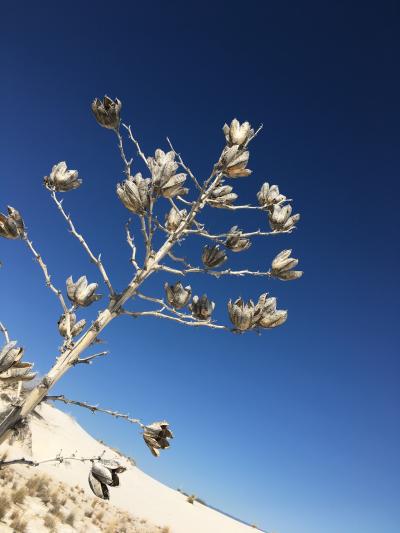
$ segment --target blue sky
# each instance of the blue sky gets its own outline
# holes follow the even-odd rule
[[[294,235],[256,241],[249,251],[231,258],[231,266],[266,267],[277,252],[291,246],[305,273],[300,281],[289,283],[250,278],[215,280],[198,277],[189,280],[195,292],[206,292],[217,302],[216,319],[226,320],[226,301],[231,297],[253,298],[269,290],[289,312],[288,322],[278,330],[240,336],[144,318],[135,322],[125,317],[113,322],[103,335],[112,354],[90,367],[78,367],[64,377],[55,390],[66,395],[124,411],[148,421],[166,417],[177,433],[172,447],[155,461],[132,426],[75,409],[67,409],[94,435],[134,456],[142,469],[171,486],[195,493],[211,504],[273,532],[292,533],[395,533],[399,532],[399,443],[398,276],[399,249],[396,235],[399,162],[399,6],[394,2],[219,2],[157,2],[3,3],[1,26],[1,212],[8,203],[21,210],[34,243],[42,253],[58,287],[70,276],[85,275],[100,282],[97,271],[67,230],[41,181],[54,163],[63,160],[79,170],[85,185],[65,196],[65,206],[94,250],[100,251],[117,287],[122,288],[132,275],[123,226],[129,215],[115,195],[115,184],[122,179],[122,168],[113,134],[97,126],[90,112],[91,100],[106,93],[123,101],[123,119],[131,124],[147,154],[166,145],[167,134],[198,176],[206,175],[223,146],[222,125],[234,117],[265,126],[251,148],[252,177],[234,183],[243,203],[253,200],[263,181],[276,182],[303,216]],[[59,303],[44,286],[40,271],[22,243],[1,241],[1,317],[43,374],[55,358],[60,341],[56,327]],[[244,212],[234,216],[211,212],[210,225],[216,231],[233,222],[247,228],[267,227],[265,217]],[[165,276],[159,275],[147,283],[146,292],[160,295]],[[184,252],[195,261],[203,244],[200,240],[188,243]],[[81,315],[88,316],[102,307],[100,302]]]

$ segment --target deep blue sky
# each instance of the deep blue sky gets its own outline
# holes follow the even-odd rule
[[[99,278],[76,241],[69,234],[42,184],[42,177],[61,159],[79,170],[84,180],[83,188],[65,195],[65,205],[94,250],[100,251],[117,287],[122,289],[131,274],[123,226],[129,215],[115,196],[115,184],[122,179],[122,168],[113,134],[97,126],[90,112],[90,100],[105,93],[123,100],[123,118],[132,125],[147,154],[165,145],[168,134],[199,177],[208,171],[224,145],[220,127],[235,116],[265,126],[252,146],[251,164],[254,174],[236,185],[243,201],[252,201],[263,180],[277,182],[303,216],[295,235],[256,241],[249,252],[232,257],[231,266],[267,267],[277,251],[292,246],[306,275],[294,283],[230,279],[218,282],[200,277],[190,279],[194,292],[207,291],[217,302],[216,318],[225,319],[228,297],[255,297],[267,290],[278,297],[281,308],[289,308],[289,320],[282,328],[262,334],[237,336],[205,329],[197,330],[164,321],[118,319],[102,335],[113,355],[89,367],[76,368],[57,385],[56,392],[121,410],[149,421],[166,417],[177,432],[172,448],[156,461],[144,446],[135,428],[106,417],[69,409],[91,433],[135,457],[144,470],[165,483],[199,495],[208,502],[242,518],[279,533],[398,533],[400,525],[399,498],[399,423],[398,290],[399,108],[399,8],[396,2],[116,2],[53,3],[3,2],[1,18],[1,212],[9,203],[22,211],[31,235],[60,287],[69,274]],[[59,315],[57,299],[44,288],[41,272],[21,243],[1,241],[1,317],[42,373],[48,370],[60,342],[55,323]],[[209,224],[216,229],[231,222],[247,228],[267,227],[264,217],[245,212],[228,219],[214,211]],[[161,275],[148,282],[147,293],[159,295],[165,278]],[[201,240],[185,248],[193,261],[200,255]]]

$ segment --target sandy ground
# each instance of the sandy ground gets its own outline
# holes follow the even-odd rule
[[[193,504],[188,503],[185,496],[155,480],[125,459],[125,462],[110,448],[100,443],[88,434],[79,424],[66,414],[47,404],[42,404],[38,410],[44,419],[31,419],[32,439],[32,458],[39,461],[55,457],[62,449],[62,455],[67,456],[76,453],[80,456],[90,457],[101,455],[105,449],[104,458],[117,458],[128,468],[121,476],[121,486],[110,489],[111,501],[114,506],[161,528],[169,528],[170,533],[249,533],[257,530],[236,521],[197,502]],[[81,487],[88,496],[93,496],[88,485],[87,479],[90,466],[77,461],[73,461],[68,464],[48,464],[40,466],[40,471],[46,473],[52,477],[69,485]],[[9,451],[7,459],[23,456],[28,459],[29,454],[14,445]],[[4,444],[0,449],[0,453],[5,448]]]

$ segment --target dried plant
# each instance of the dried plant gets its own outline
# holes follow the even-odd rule
[[[173,321],[179,324],[237,333],[270,330],[284,323],[287,318],[287,311],[278,309],[276,298],[264,293],[258,296],[258,302],[245,301],[237,295],[228,301],[226,315],[232,323],[218,323],[213,317],[216,304],[213,297],[203,294],[202,284],[184,285],[179,279],[192,275],[273,278],[285,281],[298,279],[303,273],[294,269],[299,261],[291,256],[291,250],[283,250],[272,260],[270,269],[253,271],[245,267],[237,270],[228,267],[231,253],[245,255],[255,238],[291,234],[301,215],[292,213],[292,206],[286,196],[280,193],[278,186],[264,183],[255,197],[257,205],[238,203],[239,194],[235,190],[235,180],[249,177],[250,142],[261,132],[261,127],[256,130],[247,122],[240,123],[237,119],[223,126],[224,145],[217,161],[212,164],[209,176],[203,179],[197,178],[167,138],[169,150],[156,149],[154,155],[145,155],[130,125],[123,123],[121,118],[122,104],[120,100],[107,97],[93,100],[92,111],[98,124],[114,133],[123,165],[124,178],[116,186],[116,193],[121,202],[121,208],[129,210],[129,216],[137,217],[143,246],[138,247],[139,235],[132,234],[130,218],[125,225],[126,240],[130,251],[130,261],[133,270],[131,280],[123,290],[115,287],[103,263],[101,254],[94,253],[66,210],[60,195],[74,196],[74,190],[85,186],[77,170],[70,170],[65,161],[55,164],[44,180],[44,184],[73,237],[77,239],[90,260],[97,268],[109,298],[90,324],[78,316],[81,309],[107,299],[97,293],[99,282],[82,275],[75,281],[70,275],[66,281],[66,292],[55,286],[42,256],[35,247],[22,217],[17,209],[8,205],[6,214],[0,214],[0,237],[24,243],[42,270],[46,286],[54,293],[62,309],[57,324],[63,342],[54,365],[42,379],[25,394],[21,395],[21,382],[33,380],[32,363],[21,361],[25,350],[15,341],[11,341],[4,325],[0,323],[5,342],[0,349],[0,383],[3,387],[18,383],[17,397],[10,397],[10,405],[0,416],[0,443],[11,436],[41,402],[47,399],[76,405],[123,419],[140,427],[146,444],[155,456],[168,447],[173,436],[167,421],[145,424],[139,419],[117,411],[67,398],[63,395],[52,396],[48,393],[64,374],[80,364],[92,364],[98,357],[106,355],[105,351],[81,356],[99,341],[99,335],[111,321],[123,315],[137,319],[149,317]],[[209,229],[207,213],[213,208],[263,214],[271,229],[242,229],[235,224],[224,232],[216,234]],[[88,480],[94,493],[101,498],[109,498],[109,487],[117,485],[123,468],[102,458],[57,457],[48,461],[62,461],[72,459],[92,462]],[[193,265],[188,259],[174,256],[175,248],[189,238],[201,239],[207,243],[199,253],[201,264]],[[177,278],[173,284],[163,283],[165,295],[156,297],[142,293],[142,286],[151,276],[164,273],[174,274]],[[35,461],[21,460],[0,461],[0,466],[17,463],[39,466]],[[128,159],[125,143],[127,139],[132,144],[137,157]],[[134,306],[138,299],[146,301],[149,309]],[[162,237],[162,245],[156,245],[155,233]]]

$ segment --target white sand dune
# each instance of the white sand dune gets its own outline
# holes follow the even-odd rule
[[[115,451],[93,438],[75,421],[65,413],[47,404],[42,404],[38,410],[44,419],[31,419],[32,439],[32,459],[39,461],[55,457],[62,449],[62,456],[75,454],[86,457],[98,456],[106,449],[105,458],[117,458],[128,468],[121,476],[121,486],[110,490],[112,504],[117,507],[161,527],[169,526],[171,533],[248,533],[256,531],[253,527],[247,526],[199,503],[189,504],[184,495],[155,480],[130,463],[128,459],[122,460]],[[80,485],[88,495],[92,495],[87,480],[89,466],[77,461],[72,461],[68,464],[56,464],[52,463],[41,465],[40,470],[61,481],[73,486]],[[21,451],[14,445],[7,458],[21,457]]]

